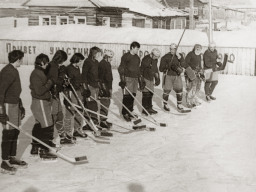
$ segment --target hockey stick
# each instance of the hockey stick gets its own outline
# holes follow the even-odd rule
[[[162,127],[166,127],[168,125],[165,123],[160,123],[155,120],[148,112],[142,105],[138,100],[130,91],[126,86],[125,89],[134,99],[147,114],[154,122],[155,124]]]
[[[89,119],[90,124],[89,125],[97,130],[98,130],[91,118],[89,114],[85,109],[86,109],[83,104],[83,103],[79,97],[71,82],[69,82],[74,94],[75,94],[75,96],[77,99],[80,105],[83,109],[83,113],[84,111]],[[113,134],[106,132],[100,132],[100,137],[101,136],[113,136]],[[99,136],[99,135],[95,135],[98,136]]]
[[[136,125],[140,123],[141,121],[141,119],[139,119],[132,114],[126,107],[122,104],[126,109],[136,120],[134,121],[133,122],[134,125]],[[96,102],[107,110],[111,112],[112,114],[117,115],[117,114],[105,106],[94,98],[92,97],[91,97],[95,102],[96,100]]]
[[[77,164],[88,163],[87,157],[86,156],[76,157],[75,158],[67,156],[61,153],[57,150],[47,144],[23,130],[19,127],[8,121],[7,120],[7,124],[8,124],[16,129],[20,131],[29,137],[41,144],[51,150],[49,151],[54,154],[64,160],[68,162],[73,164]]]
[[[87,109],[85,109],[89,112],[95,114],[101,117],[108,118],[107,116],[103,115],[91,110]],[[140,129],[145,128],[147,127],[144,125],[138,126],[134,125],[133,127],[132,125],[132,129],[137,130],[135,129],[142,128]],[[119,124],[111,122],[112,124],[125,129],[127,130],[131,130]],[[76,107],[81,107],[79,106],[78,106],[74,104]]]
[[[132,122],[136,125],[142,122],[141,119],[140,119],[133,114],[119,99],[114,95],[113,96],[122,106],[123,107],[127,110],[134,119],[136,119],[136,120]]]
[[[186,25],[184,29],[184,30],[181,36],[177,46],[176,48],[176,52],[177,51],[181,41],[183,37],[186,30]],[[168,72],[168,68],[164,74],[163,83],[162,85],[164,86],[165,85],[166,77],[166,76]],[[175,54],[174,53],[170,62],[169,66],[172,64],[174,57],[176,53]]]
[[[90,125],[91,128],[95,133],[96,138],[98,136],[107,136],[103,133],[105,132],[98,131],[100,130],[94,125],[96,124],[91,124],[85,117],[74,105],[65,94],[61,93],[60,93],[68,102],[75,110],[83,119],[86,123]]]

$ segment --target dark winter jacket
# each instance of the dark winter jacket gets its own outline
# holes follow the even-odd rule
[[[3,105],[4,103],[17,104],[19,103],[19,100],[22,89],[21,86],[20,78],[18,70],[11,64],[7,64],[2,70],[0,73],[0,104]]]
[[[118,68],[118,73],[119,71],[120,76],[124,76],[123,75],[126,77],[137,78],[140,76],[140,59],[138,55],[137,54],[133,55],[129,52],[123,55],[121,59],[121,62]]]
[[[80,90],[81,86],[83,82],[82,79],[82,75],[80,71],[80,68],[78,67],[76,67],[72,64],[71,64],[67,66],[66,69],[66,73],[67,75],[70,79],[70,81],[73,86],[75,90]]]
[[[53,61],[51,61],[48,65],[47,69],[45,71],[46,74],[48,79],[51,79],[54,83],[54,85],[51,91],[53,96],[54,95],[55,95],[62,91],[63,89],[64,78],[66,73],[65,70],[66,67],[64,65],[60,66],[60,65]]]
[[[194,51],[192,51],[188,53],[185,59],[186,64],[192,68],[194,70],[198,72],[199,72],[202,67],[201,66],[201,55],[196,55]]]
[[[99,62],[96,60],[92,60],[91,58],[87,58],[84,62],[82,70],[82,79],[84,83],[93,87],[96,88],[98,87],[98,81],[99,83],[98,74],[98,70]]]
[[[203,56],[204,62],[204,69],[214,69],[216,67],[218,55],[216,48],[213,52],[208,49],[207,49],[204,54]]]
[[[99,63],[98,73],[99,71],[99,78],[100,82],[104,83],[104,85],[105,83],[108,89],[112,89],[113,76],[112,71],[111,64],[104,59]]]
[[[172,76],[178,76],[176,72],[173,70],[172,69],[172,65],[175,65],[180,67],[187,68],[187,66],[185,62],[184,57],[181,55],[180,61],[175,54],[172,63],[171,62],[173,56],[170,52],[168,53],[161,58],[159,69],[160,72],[165,72],[167,69],[168,71],[167,75]]]
[[[47,77],[45,74],[45,73],[44,69],[38,66],[36,66],[34,70],[32,72],[30,76],[30,85],[31,93],[32,97],[41,100],[50,100],[51,98],[50,90],[53,85],[53,83],[50,79],[49,81]]]
[[[150,55],[146,55],[142,60],[140,68],[140,72],[143,77],[148,80],[152,81],[154,79],[155,73],[158,73],[158,69],[157,64],[158,60],[157,59],[153,59]]]

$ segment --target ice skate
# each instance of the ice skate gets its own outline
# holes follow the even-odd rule
[[[12,165],[17,166],[19,168],[27,168],[28,164],[24,161],[20,160],[15,157],[10,157],[9,163]]]
[[[1,173],[6,174],[14,175],[16,173],[17,169],[18,168],[16,168],[9,163],[9,161],[5,160],[3,160],[1,164]]]

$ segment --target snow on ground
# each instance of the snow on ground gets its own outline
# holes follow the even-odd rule
[[[201,94],[203,105],[199,108],[195,109],[192,113],[184,116],[179,116],[165,113],[160,109],[161,103],[159,99],[154,98],[154,107],[159,110],[159,114],[154,117],[159,121],[168,123],[168,127],[156,127],[156,132],[141,131],[128,134],[120,134],[129,131],[118,127],[113,127],[114,136],[111,140],[111,144],[97,144],[88,139],[79,139],[76,145],[72,147],[63,147],[61,151],[66,155],[75,156],[87,155],[90,163],[81,165],[72,165],[60,159],[55,163],[48,163],[42,162],[37,158],[29,156],[31,139],[21,133],[19,139],[18,156],[30,163],[26,170],[19,170],[15,176],[5,175],[0,174],[0,192],[10,191],[35,192],[59,192],[63,191],[76,192],[173,192],[252,192],[256,191],[256,143],[255,114],[256,110],[255,99],[256,90],[255,85],[256,81],[255,77],[226,75],[220,75],[220,80],[215,92],[217,100],[209,104],[205,102],[203,92]],[[23,66],[19,69],[21,76],[23,90],[22,97],[26,110],[26,117],[23,122],[22,128],[30,133],[34,122],[30,109],[29,76],[32,70],[32,66]],[[114,94],[121,99],[121,91],[117,85],[119,77],[114,69]],[[110,119],[125,126],[129,129],[129,124],[124,122],[121,118],[109,114]],[[120,107],[114,98],[110,108],[119,113]],[[171,109],[175,112],[175,96],[170,96],[173,104]],[[161,87],[156,87],[156,93],[161,93]],[[142,94],[138,93],[138,97],[140,100]]]
[[[53,25],[49,26],[38,26],[22,27],[11,29],[2,29],[0,32],[0,40],[8,40],[49,41],[72,42],[91,43],[89,42],[98,43],[125,44],[129,44],[133,41],[137,41],[142,44],[151,45],[170,45],[171,42],[178,43],[179,40],[183,31],[178,29],[176,30],[156,29],[132,27],[118,28],[112,28],[104,26],[75,25],[74,25]],[[180,45],[187,46],[192,46],[197,43],[198,43],[204,46],[208,46],[208,39],[207,34],[202,32],[191,30],[186,30],[186,31]]]

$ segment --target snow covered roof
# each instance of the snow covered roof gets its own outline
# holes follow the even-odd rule
[[[27,6],[46,6],[63,7],[95,7],[95,5],[93,5],[93,3],[88,0],[31,0],[24,4]]]
[[[184,30],[169,30],[163,29],[141,28],[132,27],[122,28],[111,28],[103,26],[94,26],[78,25],[72,24],[74,25],[64,25],[56,26],[58,25],[46,26],[37,26],[23,27],[6,30],[0,30],[0,39],[13,40],[22,40],[49,41],[72,42],[98,43],[115,44],[129,44],[133,41],[137,41],[145,45],[169,45],[172,43],[178,43],[179,40],[183,31]],[[207,46],[208,44],[208,38],[206,33],[201,32],[187,29],[181,42],[181,45],[186,46],[192,46],[197,43]]]
[[[22,9],[27,8],[23,6],[19,3],[12,3],[4,2],[0,2],[0,8],[4,8],[9,9],[7,8],[18,9]]]
[[[97,6],[100,7],[111,7],[124,8],[128,8],[130,11],[140,13],[148,16],[157,17],[177,16],[186,16],[189,14],[175,10],[168,9],[156,0],[89,0],[92,2]]]

